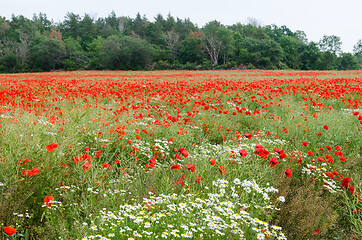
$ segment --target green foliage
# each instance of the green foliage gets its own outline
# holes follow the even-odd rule
[[[126,36],[118,37],[120,36],[113,35],[105,40],[102,46],[103,50],[102,52],[103,58],[103,62],[105,66],[110,69],[117,70],[138,70],[145,69],[146,66],[151,63],[154,52],[152,45],[147,42],[147,41]]]
[[[49,38],[45,38],[37,37],[30,43],[29,58],[29,67],[36,71],[46,71],[58,69],[63,66],[61,65],[66,54],[66,50],[63,44],[59,41],[55,39]]]
[[[85,69],[147,69],[173,69],[207,69],[232,68],[241,65],[251,68],[274,69],[291,69],[314,70],[339,69],[344,70],[362,68],[361,40],[356,45],[352,55],[341,53],[341,42],[338,36],[324,36],[318,43],[308,42],[305,32],[298,30],[294,32],[287,27],[273,25],[261,26],[256,21],[252,21],[248,24],[237,23],[230,26],[225,26],[216,20],[208,22],[202,27],[198,27],[188,19],[173,18],[170,14],[166,17],[159,14],[151,21],[139,13],[133,18],[123,16],[119,17],[113,10],[107,17],[95,19],[88,14],[80,15],[68,12],[61,23],[51,22],[43,12],[29,19],[23,16],[12,16],[9,20],[0,16],[0,71],[5,72],[38,71],[46,71],[60,69],[70,70]],[[141,49],[139,40],[143,41],[145,53]],[[118,38],[129,37],[121,41],[115,41],[114,36]],[[56,38],[61,44],[56,43],[48,38]],[[139,52],[142,56],[136,57],[131,55]],[[203,64],[207,58],[211,64]],[[124,60],[118,60],[119,56],[124,56]],[[35,58],[38,53],[43,59]],[[58,37],[50,36],[55,33]],[[115,53],[110,50],[118,49]],[[137,48],[131,51],[130,47]]]
[[[280,68],[281,66],[283,54],[283,50],[278,43],[273,40],[269,39],[261,39],[261,40],[253,38],[248,37],[236,42],[237,46],[238,56],[237,60],[239,64],[252,64],[258,68],[267,69],[273,69]]]

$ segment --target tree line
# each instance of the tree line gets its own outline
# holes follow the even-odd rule
[[[138,13],[135,18],[119,17],[113,12],[106,17],[95,19],[88,14],[83,16],[73,13],[68,13],[62,22],[55,23],[47,18],[46,14],[40,13],[31,19],[21,16],[12,16],[10,20],[0,16],[0,72],[27,72],[65,70],[155,70],[178,69],[227,69],[236,68],[323,70],[346,70],[362,68],[362,40],[358,41],[354,47],[353,53],[346,53],[341,50],[341,39],[337,36],[325,36],[318,42],[308,41],[305,32],[298,30],[294,32],[287,27],[272,25],[261,26],[255,21],[245,24],[237,23],[228,27],[217,21],[211,21],[200,28],[188,19],[175,18],[169,14],[166,18],[159,13],[152,22]]]

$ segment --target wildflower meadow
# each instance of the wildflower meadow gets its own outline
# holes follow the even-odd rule
[[[217,71],[84,71],[45,73],[0,74],[0,239],[272,239],[362,239],[362,84],[361,71],[301,71],[221,70]]]

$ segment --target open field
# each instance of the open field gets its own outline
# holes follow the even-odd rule
[[[17,74],[0,75],[0,238],[19,239],[129,239],[142,238],[244,239],[362,239],[362,200],[360,194],[362,190],[362,71],[308,71],[256,71],[172,71],[140,72],[102,71]]]

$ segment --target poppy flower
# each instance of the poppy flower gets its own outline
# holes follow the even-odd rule
[[[353,186],[349,186],[348,189],[349,192],[350,190],[351,194],[353,194],[355,189],[354,188]]]
[[[28,177],[37,175],[40,171],[39,167],[35,168],[34,168],[30,170],[26,170],[22,172],[23,175],[28,176]]]
[[[95,151],[95,157],[98,157],[99,159],[101,152],[101,150],[97,150],[99,151]]]
[[[292,170],[288,168],[288,169],[285,170],[286,177],[291,177],[292,175]]]
[[[245,149],[240,149],[239,152],[240,154],[244,159],[247,155],[247,153]]]
[[[180,152],[186,159],[189,155],[189,154],[186,150],[186,149],[182,147],[177,151]]]
[[[241,136],[244,136],[249,139],[251,139],[252,135],[253,134],[251,134],[247,132]]]
[[[270,162],[269,166],[272,168],[276,166],[279,162],[277,158],[276,157],[272,157],[270,160]]]
[[[157,164],[155,163],[157,163],[155,158],[154,157],[150,158],[152,159],[146,160],[150,162],[150,164],[155,165]]]
[[[44,200],[44,204],[45,202],[46,206],[51,207],[51,204],[55,203],[54,202],[54,198],[51,196],[46,196]]]
[[[320,233],[320,229],[316,229],[313,233],[315,235],[319,235]]]
[[[30,162],[30,160],[26,158],[22,160],[19,160],[18,166],[19,165],[25,165],[26,162]]]
[[[180,165],[178,164],[174,164],[171,166],[171,170],[175,170],[176,168],[176,170],[180,169]]]
[[[201,176],[197,176],[195,181],[196,183],[200,183],[201,179]]]
[[[91,164],[87,159],[87,162],[86,160],[82,166],[84,172],[86,172],[91,168]]]
[[[111,165],[106,163],[104,163],[100,165],[104,168],[112,169]]]
[[[11,227],[5,227],[3,228],[5,232],[8,236],[10,236],[16,233],[17,232],[15,228]]]
[[[210,161],[210,163],[212,166],[216,164],[216,160],[213,158],[211,158]]]
[[[91,156],[87,154],[83,154],[81,157],[83,160],[90,161],[92,160],[92,157]]]
[[[334,148],[338,151],[342,150],[340,149],[342,148],[338,145]]]
[[[285,150],[280,150],[278,151],[279,155],[279,158],[282,159],[286,158],[287,156],[284,151]]]
[[[327,130],[329,129],[327,125],[324,125],[324,129]]]
[[[348,188],[350,185],[351,180],[348,178],[343,178],[342,181],[341,185],[342,189],[344,188]]]
[[[46,149],[50,152],[54,152],[54,149],[58,147],[58,145],[54,143],[50,143],[52,144],[46,146]]]
[[[194,172],[196,168],[195,165],[188,164],[187,166],[188,170],[191,170],[189,171]]]
[[[72,157],[74,158],[72,159],[74,163],[76,163],[82,160],[80,158],[79,156],[74,156],[76,157]]]
[[[226,174],[226,170],[224,166],[219,166],[219,170],[221,175],[225,175]]]
[[[330,152],[332,148],[330,146],[326,146],[326,147]]]
[[[91,151],[90,150],[90,148],[89,147],[85,147],[84,153]]]
[[[303,142],[302,145],[306,147],[308,147],[308,143],[307,142]]]

